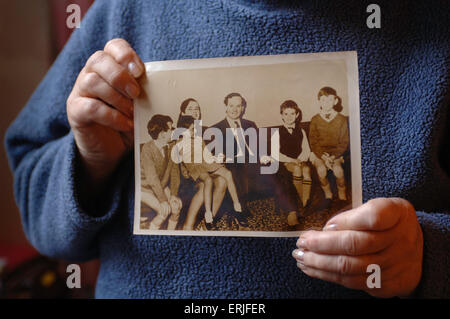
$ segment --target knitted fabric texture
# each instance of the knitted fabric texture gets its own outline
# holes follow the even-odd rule
[[[305,276],[297,267],[291,253],[295,246],[296,238],[188,237],[132,236],[134,209],[134,168],[132,155],[123,160],[94,217],[80,206],[78,175],[80,163],[66,113],[66,100],[80,71],[91,54],[102,49],[108,40],[119,37],[126,39],[144,61],[357,50],[359,64],[363,199],[397,196],[410,200],[415,207],[424,233],[424,263],[422,279],[416,297],[449,297],[450,185],[447,149],[449,145],[449,93],[450,39],[449,4],[445,1],[376,1],[382,9],[382,29],[369,29],[366,24],[368,1],[322,1],[176,0],[154,1],[96,0],[92,7],[20,114],[7,131],[6,147],[14,177],[14,190],[27,238],[42,254],[77,262],[99,257],[102,262],[95,296],[106,298],[366,298],[368,294]]]

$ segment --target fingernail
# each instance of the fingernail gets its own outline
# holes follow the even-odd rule
[[[304,251],[300,249],[297,249],[293,251],[293,257],[300,261],[303,261]]]
[[[300,248],[306,248],[306,240],[301,238],[297,241],[297,247]]]
[[[127,83],[126,90],[127,94],[132,98],[136,98],[139,94],[139,88],[133,83],[129,83],[128,85]]]
[[[138,64],[137,64],[134,62],[130,62],[128,65],[128,69],[131,75],[132,75],[136,78],[138,78],[142,73],[142,71]]]
[[[332,231],[337,230],[337,224],[331,224],[326,226],[322,229],[325,231]]]

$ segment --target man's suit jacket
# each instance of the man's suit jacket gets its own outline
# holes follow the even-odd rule
[[[222,133],[223,139],[223,152],[226,156],[226,139],[227,129],[231,128],[226,118],[211,127],[219,128]],[[240,120],[243,131],[247,130],[249,128],[254,128],[258,135],[258,128],[256,124],[252,121],[240,118]],[[234,138],[233,149],[234,159],[235,163],[238,154],[238,150],[236,138]],[[247,148],[245,148],[245,158],[247,164],[248,162],[249,156]],[[251,149],[256,156],[257,154],[258,141],[255,146],[257,146],[255,150]],[[249,137],[245,136],[246,143],[250,146],[249,141]],[[231,130],[228,134],[232,134]]]
[[[236,138],[233,137],[233,145],[234,163],[226,163],[226,167],[231,171],[237,188],[240,201],[244,209],[246,209],[248,198],[248,194],[251,187],[249,184],[249,180],[255,178],[256,174],[256,164],[249,164],[249,153],[244,144],[245,154],[245,162],[241,163],[237,162],[237,158],[238,150]],[[227,129],[231,128],[226,118],[212,126],[219,129],[222,133],[224,143],[222,152],[226,155],[226,137]],[[258,135],[258,129],[256,124],[252,121],[244,119],[240,119],[241,124],[243,131],[253,127]],[[258,157],[258,138],[256,141],[256,149],[251,151]],[[250,146],[249,141],[249,137],[245,136],[246,143]],[[228,134],[232,134],[231,129]]]

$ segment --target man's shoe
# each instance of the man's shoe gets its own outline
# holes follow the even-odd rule
[[[248,228],[249,226],[248,222],[246,217],[243,216],[239,213],[235,213],[234,216],[238,223],[240,227]]]
[[[301,224],[298,224],[294,225],[288,225],[287,230],[288,231],[298,231],[302,230],[301,228]]]
[[[238,212],[232,211],[234,212],[228,212],[228,216],[231,218],[228,220],[235,220],[238,224],[240,227],[244,227],[248,228],[249,227],[248,223],[247,218],[245,215],[245,213]],[[231,227],[231,225],[228,226]]]

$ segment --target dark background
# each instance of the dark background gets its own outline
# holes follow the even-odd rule
[[[69,4],[79,4],[83,16],[94,0],[0,0],[0,90],[1,102],[0,131],[3,144],[5,131],[21,110],[50,67],[73,30],[66,27],[66,20],[70,13],[66,13],[66,9]],[[27,241],[22,229],[19,212],[13,197],[13,181],[3,145],[0,149],[0,181],[1,185],[0,200],[1,205],[0,218],[0,280],[0,297],[26,298],[41,297],[88,297],[92,295],[98,268],[97,261],[82,264],[82,289],[65,291],[66,263],[40,257]]]

